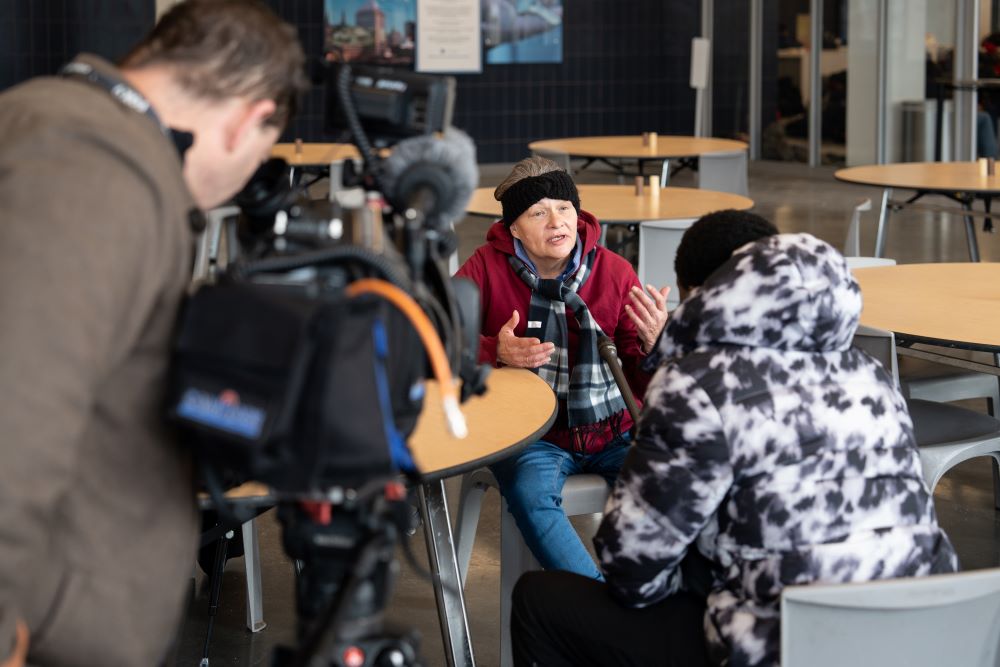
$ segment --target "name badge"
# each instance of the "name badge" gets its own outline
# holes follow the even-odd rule
[[[541,321],[530,321],[530,319],[527,323],[527,329],[537,329],[541,328],[542,324]]]

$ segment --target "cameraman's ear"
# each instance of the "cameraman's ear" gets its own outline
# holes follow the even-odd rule
[[[226,143],[226,149],[231,152],[240,148],[248,138],[254,137],[264,124],[276,112],[276,103],[269,99],[251,101],[239,106],[227,128]]]

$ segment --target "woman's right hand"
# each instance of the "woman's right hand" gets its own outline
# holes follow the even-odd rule
[[[550,342],[542,342],[537,338],[519,337],[514,334],[514,330],[519,322],[519,313],[515,310],[510,318],[501,328],[497,337],[497,360],[507,366],[526,368],[535,368],[543,365],[549,361],[555,348],[554,344]]]

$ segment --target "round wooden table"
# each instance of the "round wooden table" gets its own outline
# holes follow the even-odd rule
[[[924,162],[861,166],[842,169],[835,172],[834,177],[841,181],[856,184],[883,188],[876,240],[875,257],[883,256],[889,214],[892,207],[898,208],[911,204],[926,194],[939,194],[947,196],[960,204],[965,223],[970,260],[979,262],[979,252],[971,206],[977,198],[984,200],[987,214],[990,210],[992,197],[1000,194],[1000,173],[990,176],[985,175],[977,162]],[[906,201],[891,201],[893,189],[915,190],[917,194]],[[948,213],[948,208],[932,207]]]
[[[283,158],[291,167],[318,166],[328,166],[333,162],[349,159],[360,159],[360,154],[357,148],[352,144],[334,143],[279,143],[274,145],[271,151],[271,157]]]
[[[423,409],[408,444],[423,481],[430,481],[448,477],[492,463],[516,452],[545,433],[554,421],[557,407],[554,393],[546,382],[527,369],[502,368],[492,370],[487,380],[487,394],[471,397],[461,406],[470,433],[465,439],[457,439],[450,435],[446,425],[437,382],[427,381]]]
[[[638,174],[645,175],[645,165],[649,162],[662,162],[661,185],[666,186],[668,182],[670,161],[680,159],[682,167],[693,165],[699,156],[745,152],[749,149],[746,143],[734,140],[705,137],[670,135],[657,136],[656,140],[645,146],[642,135],[611,135],[541,140],[529,143],[529,148],[532,152],[565,154],[571,158],[587,159],[581,170],[585,169],[598,160],[617,170],[620,177],[625,176],[625,168],[615,160],[637,160]]]
[[[654,196],[652,189],[644,188],[644,195],[636,195],[634,186],[620,185],[578,185],[581,207],[595,215],[602,224],[632,224],[643,221],[687,219],[695,219],[714,211],[733,208],[743,210],[753,208],[754,202],[749,198],[734,194],[691,188],[668,187],[659,189],[659,196]],[[498,218],[503,214],[501,204],[493,198],[494,188],[476,188],[466,207],[467,213]]]
[[[717,153],[729,153],[747,150],[747,144],[739,141],[706,137],[659,135],[654,144],[644,147],[641,135],[622,135],[620,136],[597,136],[542,140],[529,143],[529,150],[543,152],[564,153],[572,157],[587,158],[654,160],[697,157],[703,155]]]
[[[893,331],[903,344],[920,343],[1000,353],[1000,263],[935,263],[931,264],[910,264],[853,270],[862,290],[863,304],[861,322],[872,327]]]

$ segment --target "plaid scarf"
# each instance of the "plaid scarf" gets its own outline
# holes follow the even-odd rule
[[[567,423],[571,428],[597,423],[622,412],[626,406],[613,376],[598,354],[598,340],[604,333],[577,292],[590,275],[597,248],[583,257],[577,271],[563,282],[557,279],[540,279],[522,260],[512,255],[508,258],[513,271],[532,289],[528,315],[528,323],[539,322],[540,331],[537,337],[543,341],[555,343],[555,350],[551,361],[533,370],[552,387],[558,399],[567,405]],[[575,365],[570,372],[567,352],[568,338],[566,305],[571,308],[580,328],[579,345]]]

